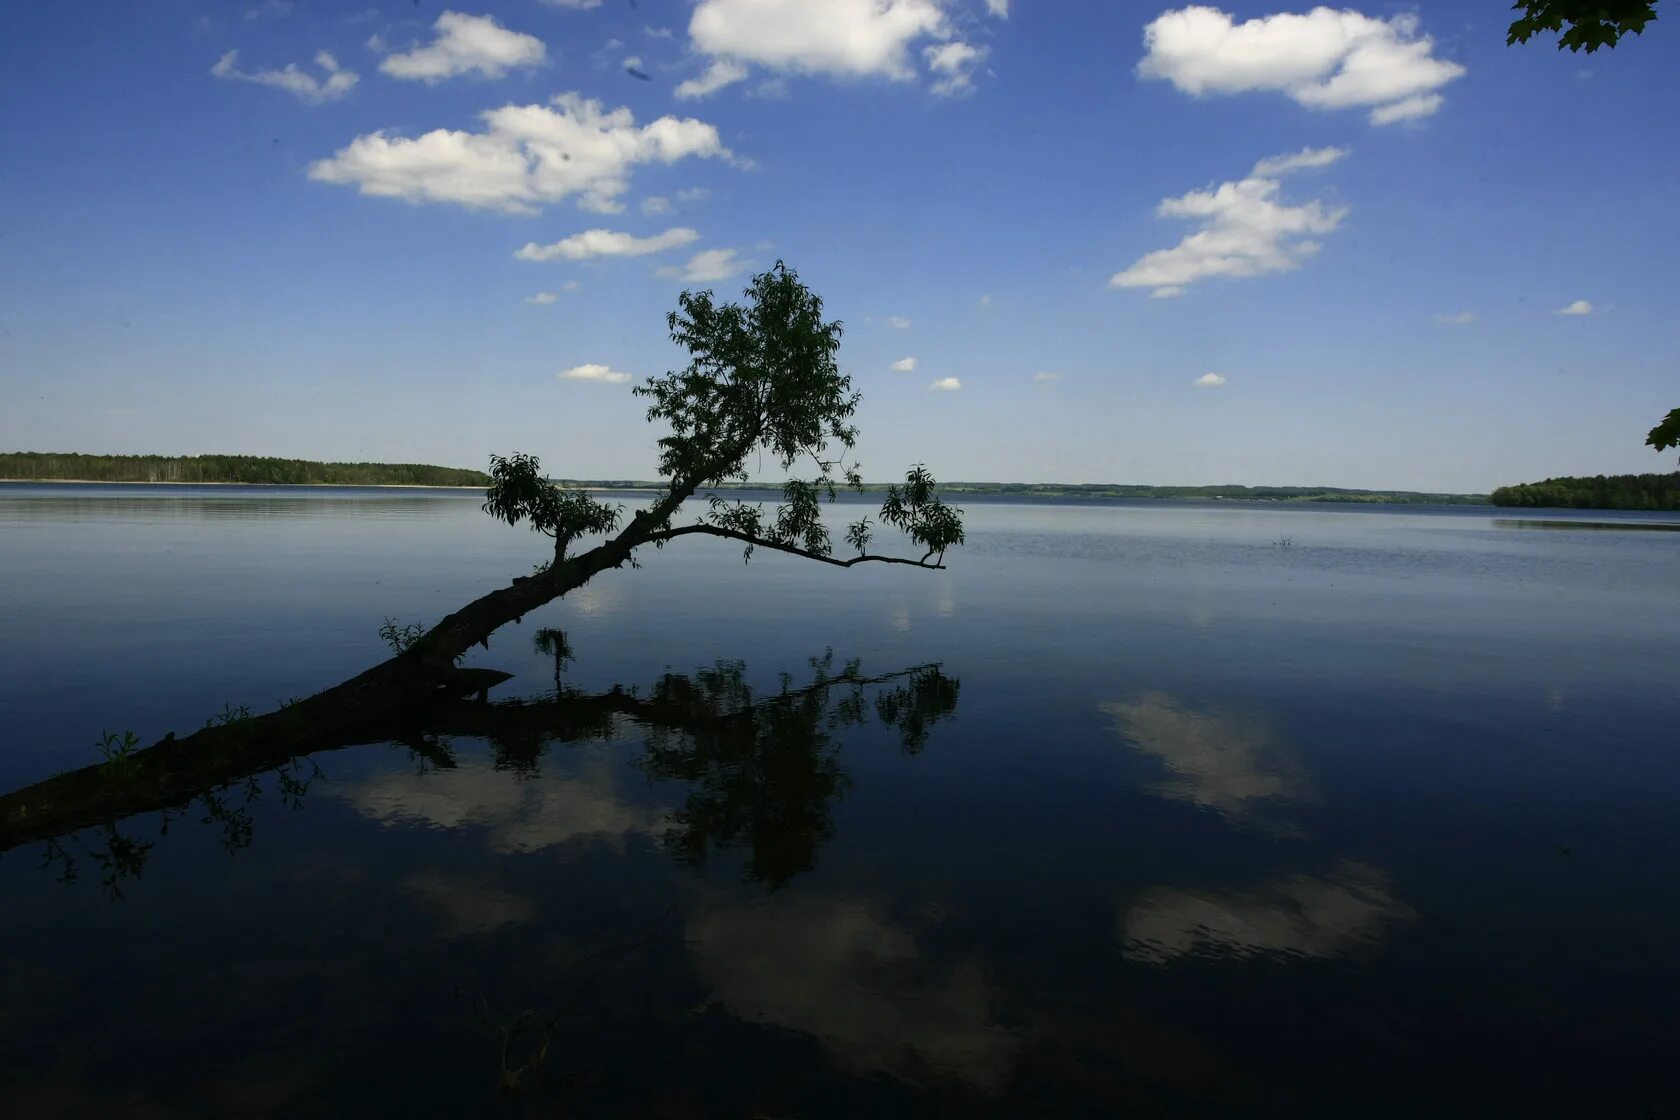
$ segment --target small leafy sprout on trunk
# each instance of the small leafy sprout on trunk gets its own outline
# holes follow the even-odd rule
[[[394,617],[387,617],[379,632],[380,638],[398,655],[405,653],[417,643],[425,632],[425,626],[419,622],[400,626]]]

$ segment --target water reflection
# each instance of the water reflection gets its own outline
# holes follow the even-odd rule
[[[955,711],[960,685],[932,664],[870,677],[855,660],[836,670],[832,652],[809,661],[809,680],[798,688],[785,673],[779,689],[761,694],[748,684],[743,662],[727,660],[692,674],[665,673],[643,696],[635,688],[588,694],[557,684],[570,648],[561,634],[544,633],[538,641],[556,657],[557,692],[550,698],[491,703],[441,695],[376,725],[326,726],[242,714],[195,734],[190,747],[169,736],[161,744],[0,796],[0,852],[34,840],[46,842],[46,860],[66,882],[77,879],[80,856],[97,864],[102,884],[120,898],[123,882],[138,877],[158,839],[194,810],[232,852],[252,842],[253,810],[271,778],[282,802],[295,809],[319,773],[314,757],[342,747],[385,741],[406,746],[416,769],[370,778],[340,793],[365,816],[385,824],[420,822],[439,829],[483,829],[496,852],[532,852],[583,840],[602,840],[620,847],[633,835],[656,837],[682,862],[700,866],[713,851],[742,850],[748,877],[773,888],[812,866],[818,847],[833,835],[832,808],[851,783],[839,760],[838,730],[873,720],[898,732],[902,749],[913,754],[926,745],[932,726]],[[608,742],[637,732],[646,736],[635,765],[653,780],[686,786],[683,805],[666,813],[632,806],[617,794],[607,756],[585,759],[571,778],[534,781],[545,753],[556,743]],[[493,687],[508,675],[486,670],[457,670],[464,691]],[[491,758],[459,757],[473,740],[488,744]],[[160,810],[155,831],[124,818]],[[425,882],[422,896],[439,898],[437,882]]]
[[[1019,1042],[992,1019],[992,991],[977,960],[924,960],[912,930],[891,920],[874,905],[862,899],[778,896],[702,909],[689,919],[686,931],[699,971],[718,1001],[741,1019],[816,1035],[839,1068],[858,1076],[887,1074],[913,1082],[950,1078],[984,1090],[995,1090],[1009,1080]]]
[[[1242,958],[1268,953],[1293,958],[1323,958],[1341,956],[1377,944],[1392,927],[1415,919],[1415,912],[1394,896],[1388,876],[1376,867],[1345,860],[1320,875],[1296,874],[1269,879],[1251,888],[1226,891],[1195,891],[1172,888],[1151,889],[1128,905],[1120,921],[1120,935],[1127,958],[1159,964],[1194,955]]]
[[[1260,825],[1272,831],[1292,831],[1288,825],[1262,816],[1279,805],[1311,799],[1311,789],[1297,761],[1265,719],[1222,711],[1194,710],[1165,692],[1145,692],[1130,700],[1101,703],[1098,707],[1113,720],[1114,731],[1135,750],[1160,760],[1172,778],[1148,788],[1162,798],[1189,802],[1239,824]]]

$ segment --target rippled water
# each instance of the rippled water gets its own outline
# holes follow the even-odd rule
[[[581,1116],[1278,1115],[1666,1116],[1680,1109],[1673,1059],[1680,925],[1680,535],[1631,530],[1661,517],[1528,511],[968,501],[970,542],[942,573],[824,566],[683,540],[503,630],[472,662],[517,674],[492,696],[530,704],[463,711],[403,743],[335,749],[197,800],[162,824],[156,812],[0,857],[0,1087],[13,1115],[577,1115]],[[543,539],[491,523],[468,492],[0,486],[0,790],[94,762],[102,733],[130,730],[144,743],[319,690],[381,659],[380,623],[430,621],[543,559]],[[693,719],[662,724],[649,704],[681,693]],[[535,639],[543,627],[564,631],[569,660]],[[916,692],[937,662],[944,692]]]

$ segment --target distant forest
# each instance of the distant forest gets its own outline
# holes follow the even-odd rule
[[[1487,505],[1486,495],[1340,489],[1329,487],[1216,485],[1204,486],[1162,486],[1129,484],[985,483],[940,483],[943,493],[999,496],[1004,497],[1168,499],[1401,504]],[[658,488],[658,482],[619,480],[567,480],[571,485],[597,490]],[[726,483],[707,488],[715,491],[780,489],[777,483]],[[884,492],[887,483],[865,483],[866,492]]]
[[[0,480],[168,483],[226,483],[286,485],[362,485],[487,486],[489,477],[480,471],[415,464],[340,463],[235,455],[169,456],[111,456],[64,453],[0,453]]]
[[[1495,506],[1680,511],[1680,472],[1666,474],[1653,474],[1551,478],[1538,482],[1498,488],[1492,492],[1490,499]]]

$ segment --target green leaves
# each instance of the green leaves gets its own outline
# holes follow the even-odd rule
[[[917,464],[907,472],[904,489],[889,485],[880,513],[882,522],[901,529],[926,549],[923,560],[933,557],[940,563],[947,548],[966,543],[960,508],[945,504],[935,493],[936,481],[923,465]]]
[[[745,461],[753,449],[768,450],[785,470],[807,453],[820,461],[830,441],[850,450],[858,432],[849,422],[860,400],[836,362],[843,324],[823,321],[823,302],[781,261],[754,279],[745,291],[746,305],[716,303],[710,291],[681,294],[678,309],[667,318],[671,339],[692,355],[687,369],[650,380],[632,391],[652,400],[647,419],[668,424],[672,433],[659,440],[661,472],[678,484],[693,487],[746,478]]]
[[[1527,42],[1533,35],[1543,32],[1560,32],[1558,48],[1592,53],[1601,47],[1614,47],[1622,36],[1629,33],[1641,34],[1646,24],[1656,19],[1655,0],[1517,0],[1512,9],[1523,13],[1508,29],[1508,45]]]
[[[491,479],[482,508],[487,513],[512,525],[528,519],[533,530],[556,539],[556,558],[563,558],[567,542],[576,537],[614,531],[622,515],[622,507],[599,502],[580,491],[562,487],[550,482],[542,475],[539,460],[533,455],[517,453],[508,457],[491,455]]]
[[[1648,435],[1646,443],[1658,452],[1680,446],[1680,407],[1670,411],[1661,423],[1652,429]]]

